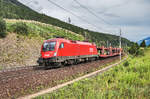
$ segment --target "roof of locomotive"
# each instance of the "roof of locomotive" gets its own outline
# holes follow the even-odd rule
[[[55,39],[50,39],[43,41],[45,42],[49,42],[54,41],[63,42],[72,43],[84,45],[93,45],[97,46],[93,43],[88,42],[78,41],[69,40],[62,38],[53,38]]]

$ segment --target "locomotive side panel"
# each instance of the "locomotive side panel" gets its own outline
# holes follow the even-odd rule
[[[78,56],[79,54],[78,55],[79,51],[78,53],[79,48],[78,50],[78,45],[77,44],[73,44],[66,42],[62,42],[61,41],[60,46],[58,50],[58,56]],[[63,44],[63,47],[61,47],[61,44]]]

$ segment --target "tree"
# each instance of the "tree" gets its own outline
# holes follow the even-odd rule
[[[137,43],[135,43],[130,47],[129,52],[130,54],[135,55],[139,49],[140,48]]]
[[[0,19],[0,38],[2,38],[6,37],[7,33],[6,32],[6,24],[5,19],[4,21],[1,17]]]
[[[139,45],[142,47],[146,47],[146,44],[144,39],[143,42]]]
[[[136,43],[134,43],[129,49],[129,53],[134,56],[143,56],[144,54],[144,52],[141,48],[140,50],[140,46]]]

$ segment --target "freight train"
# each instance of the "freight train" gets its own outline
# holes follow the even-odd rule
[[[96,44],[87,42],[76,41],[64,39],[65,38],[55,38],[53,39],[45,40],[43,44],[42,43],[41,51],[41,55],[37,62],[40,66],[53,67],[58,67],[63,66],[67,64],[77,64],[83,62],[96,60],[100,58],[113,57],[111,56],[121,55],[119,54],[123,51],[122,50],[121,48],[111,48],[113,47],[105,48],[104,46],[102,47],[97,47]]]

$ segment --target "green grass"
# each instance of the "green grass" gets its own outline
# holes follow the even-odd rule
[[[17,22],[21,22],[25,21],[25,23],[28,27],[29,33],[28,33],[29,35],[27,36],[32,37],[39,36],[45,38],[45,39],[49,39],[57,37],[63,37],[67,39],[73,40],[77,40],[82,41],[84,40],[84,37],[83,36],[72,32],[58,27],[46,24],[45,24],[38,22],[33,21],[33,23],[31,20],[31,22],[27,20],[6,20],[7,26],[7,31],[9,32],[13,32],[14,30],[14,26],[16,23]]]
[[[145,56],[135,57],[129,56],[128,60],[125,62],[115,67],[101,75],[99,75],[95,77],[82,80],[83,81],[75,82],[74,84],[70,85],[52,93],[43,95],[43,96],[36,97],[36,99],[150,99],[150,49],[146,49],[145,52]]]

